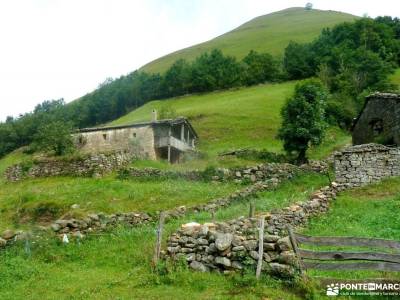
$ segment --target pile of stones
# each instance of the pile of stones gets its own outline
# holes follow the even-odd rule
[[[164,253],[165,257],[185,260],[193,269],[205,272],[209,271],[230,272],[243,269],[247,265],[254,265],[258,259],[258,222],[256,218],[247,218],[242,217],[228,222],[199,224],[195,223],[183,224],[180,229],[169,237],[166,251]],[[297,260],[291,247],[286,231],[288,225],[295,227],[306,224],[310,217],[323,213],[328,210],[330,201],[335,198],[337,192],[346,187],[333,183],[314,193],[307,201],[297,203],[283,209],[264,214],[265,220],[265,233],[263,243],[264,253],[263,251],[264,271],[283,277],[293,276],[297,271]]]
[[[10,229],[6,229],[0,236],[0,248],[4,247],[11,244],[16,241],[21,240],[25,238],[25,232],[21,231],[15,231]]]

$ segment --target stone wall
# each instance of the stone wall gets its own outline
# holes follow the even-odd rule
[[[191,223],[182,225],[180,230],[170,236],[167,242],[167,248],[164,252],[165,257],[169,257],[175,260],[180,259],[187,261],[191,268],[200,271],[211,271],[230,272],[240,270],[247,266],[254,267],[258,259],[258,219],[242,217],[229,222],[207,223],[203,224]],[[331,185],[323,188],[314,193],[308,201],[297,203],[278,211],[265,214],[265,234],[263,240],[263,253],[264,271],[284,277],[293,276],[297,271],[297,261],[286,233],[286,229],[288,225],[295,227],[306,224],[310,217],[326,212],[329,207],[329,203],[336,197],[336,193],[344,188],[333,182]]]
[[[54,233],[61,237],[65,234],[69,236],[81,237],[92,232],[102,231],[113,226],[122,225],[130,225],[137,226],[151,222],[154,222],[157,218],[150,214],[143,212],[128,212],[126,213],[117,213],[108,215],[103,213],[92,213],[83,218],[77,219],[78,218],[59,219],[53,222],[49,227]],[[166,216],[166,220],[182,217],[190,213],[200,212],[204,211],[209,212],[226,207],[237,201],[249,200],[261,191],[275,188],[281,182],[292,177],[298,168],[291,165],[285,165],[280,167],[280,171],[269,175],[269,179],[263,181],[259,181],[251,185],[236,191],[227,196],[215,199],[206,203],[190,207],[182,206],[165,211]],[[28,232],[7,230],[3,234],[4,238],[0,238],[0,248],[11,244],[16,240],[25,239]]]
[[[18,181],[27,178],[32,178],[58,176],[99,176],[124,166],[128,163],[131,162],[134,157],[131,152],[114,152],[116,153],[102,154],[95,154],[82,157],[64,159],[62,158],[45,158],[29,163],[22,163],[9,167],[5,172],[6,179],[10,181]]]
[[[166,170],[162,170],[155,168],[138,168],[132,167],[120,170],[121,177],[130,178],[183,178],[189,180],[201,180],[203,179],[217,181],[225,181],[232,180],[238,183],[245,181],[250,182],[256,182],[279,177],[285,177],[288,173],[293,174],[293,172],[301,170],[306,171],[311,171],[321,173],[327,172],[328,168],[328,164],[321,161],[311,161],[308,164],[297,167],[297,166],[285,163],[266,163],[253,166],[240,167],[231,169],[223,168],[217,168],[215,169],[202,171],[196,170],[184,172]]]
[[[335,153],[334,158],[334,162],[336,181],[340,184],[346,184],[350,187],[361,186],[370,183],[375,182],[387,177],[396,176],[400,176],[400,148],[387,147],[379,144],[366,144],[349,147],[340,152]]]

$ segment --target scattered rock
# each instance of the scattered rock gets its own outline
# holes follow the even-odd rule
[[[3,232],[1,237],[6,240],[9,240],[13,238],[16,234],[13,230],[8,229]]]

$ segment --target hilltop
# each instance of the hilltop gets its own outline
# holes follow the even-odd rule
[[[151,73],[163,72],[178,59],[184,59],[191,61],[202,53],[209,51],[215,48],[220,49],[224,54],[233,56],[239,59],[243,58],[250,50],[262,52],[267,52],[273,55],[281,55],[290,41],[303,42],[310,42],[320,34],[321,30],[327,27],[331,27],[339,23],[353,21],[359,17],[350,14],[328,10],[327,11],[315,9],[308,11],[300,7],[294,7],[257,17],[245,23],[233,30],[206,42],[189,47],[172,53],[157,59],[143,66],[141,70]]]

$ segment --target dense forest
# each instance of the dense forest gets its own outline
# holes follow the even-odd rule
[[[389,83],[387,77],[400,65],[400,19],[387,17],[379,17],[375,19],[364,18],[352,23],[344,23],[322,31],[319,37],[310,43],[302,44],[291,42],[285,50],[284,56],[281,60],[268,54],[251,51],[240,61],[233,57],[227,56],[217,49],[199,56],[192,62],[178,60],[163,74],[149,74],[139,70],[116,79],[107,79],[94,91],[66,105],[63,100],[46,101],[36,107],[33,112],[22,115],[17,118],[10,117],[0,125],[0,157],[22,146],[31,144],[39,137],[43,137],[43,132],[52,131],[56,128],[66,130],[106,123],[119,117],[151,100],[168,98],[193,93],[201,93],[234,87],[255,85],[260,83],[319,77],[329,92],[326,109],[329,121],[344,128],[349,128],[352,119],[362,107],[364,95],[375,90],[390,90],[394,88]]]

